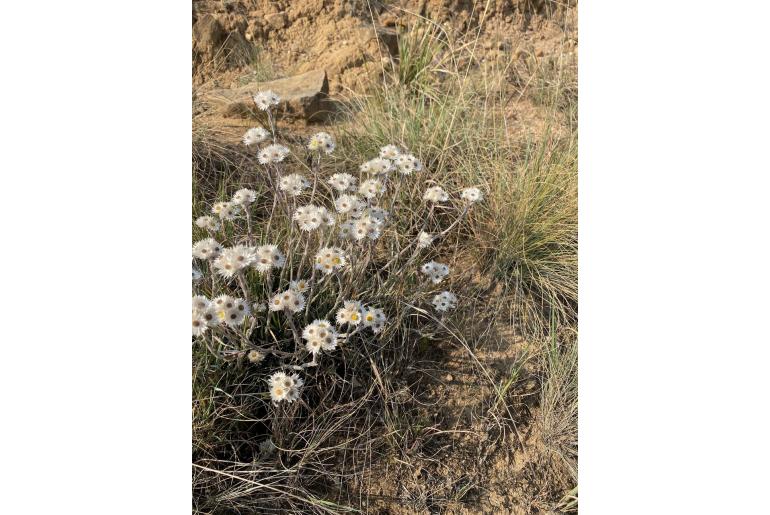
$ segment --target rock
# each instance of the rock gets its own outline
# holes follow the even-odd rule
[[[399,52],[398,47],[398,33],[396,29],[388,27],[381,26],[374,29],[378,38],[387,49],[392,56],[397,56]]]
[[[287,18],[285,13],[281,12],[280,13],[276,13],[265,16],[265,20],[272,28],[277,29],[281,29],[285,27],[287,22]]]
[[[209,59],[212,58],[223,44],[226,38],[226,32],[218,20],[210,14],[206,14],[198,19],[194,25],[192,30],[193,42],[193,51],[205,58]]]
[[[222,115],[228,117],[252,117],[255,110],[252,97],[256,92],[264,90],[272,90],[282,99],[276,111],[279,117],[296,118],[312,121],[322,119],[324,111],[324,102],[328,95],[329,89],[328,80],[325,70],[315,70],[306,73],[269,82],[253,83],[237,88],[213,90],[203,97],[212,104],[219,106]]]

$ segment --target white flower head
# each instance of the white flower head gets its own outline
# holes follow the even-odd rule
[[[261,164],[274,163],[278,163],[283,161],[289,153],[289,149],[283,145],[277,144],[272,144],[263,148],[258,155],[258,160]]]
[[[256,201],[257,195],[255,191],[247,188],[242,188],[235,192],[232,198],[232,203],[241,206],[245,206],[250,204]]]
[[[428,188],[423,196],[423,199],[435,203],[444,202],[448,200],[448,195],[442,188],[438,186],[433,186],[435,187]]]
[[[201,272],[194,266],[192,266],[192,281],[199,281],[203,276]]]
[[[254,303],[252,307],[252,310],[257,313],[262,313],[266,311],[267,311],[267,304],[263,302],[258,302],[260,303]]]
[[[223,209],[229,205],[229,202],[217,202],[212,205],[211,211],[213,214],[220,215]]]
[[[277,94],[269,90],[261,91],[255,94],[253,97],[254,102],[259,109],[263,110],[267,110],[274,106],[279,104],[280,98]]]
[[[222,250],[222,246],[214,238],[206,238],[195,243],[192,248],[192,256],[203,260],[210,259],[214,259],[219,256],[219,255]]]
[[[209,326],[208,325],[204,317],[204,312],[195,310],[192,310],[192,336],[199,336],[205,333]]]
[[[418,236],[417,245],[417,249],[423,249],[429,247],[432,243],[435,237],[425,231],[421,231]]]
[[[375,334],[381,332],[384,327],[386,320],[385,312],[381,309],[377,308],[375,309],[368,309],[364,310],[363,315],[363,322],[366,327],[370,327]]]
[[[348,213],[355,208],[358,204],[359,199],[354,195],[342,194],[334,201],[336,212],[343,214]]]
[[[310,287],[310,281],[306,279],[299,279],[290,282],[290,289],[296,292],[303,293],[307,292]]]
[[[456,304],[457,298],[454,294],[448,291],[445,291],[438,294],[433,298],[432,302],[436,310],[440,312],[446,312],[447,310],[455,308]]]
[[[273,268],[282,268],[286,262],[286,258],[276,245],[267,244],[269,245],[262,245],[256,249],[256,254],[254,263],[254,267],[261,273],[267,272]]]
[[[270,133],[265,129],[261,127],[257,127],[248,129],[243,137],[243,143],[247,146],[249,146],[261,143],[269,137]]]
[[[331,226],[335,225],[336,220],[335,216],[331,213],[329,211],[326,207],[321,206],[317,209],[317,213],[321,220],[322,225]]]
[[[218,317],[225,324],[231,327],[236,327],[242,324],[246,317],[250,312],[248,304],[242,299],[228,297],[223,303],[222,307],[216,308]]]
[[[365,163],[360,166],[360,171],[363,173],[373,174],[377,175],[382,174],[386,174],[394,170],[394,166],[392,161],[381,157],[377,157]]]
[[[254,363],[254,364],[259,363],[264,360],[265,356],[265,354],[255,349],[251,349],[247,354],[247,358],[249,362]]]
[[[435,284],[439,283],[448,275],[450,270],[448,266],[444,264],[438,263],[434,261],[430,261],[422,265],[421,272],[429,278]]]
[[[366,211],[367,207],[367,203],[360,199],[356,199],[356,203],[354,207],[350,211],[349,213],[352,218],[359,218],[363,216]]]
[[[395,159],[395,165],[398,169],[401,174],[405,175],[409,175],[414,172],[418,172],[422,170],[422,163],[414,156],[410,154],[402,154]]]
[[[335,148],[335,143],[331,135],[325,132],[319,132],[310,137],[308,145],[308,149],[312,151],[322,151],[328,154],[332,153]]]
[[[341,249],[334,247],[325,247],[318,251],[315,258],[315,268],[327,275],[332,273],[333,271],[338,270],[346,265],[347,261],[344,251]]]
[[[280,189],[290,195],[295,196],[301,194],[304,189],[308,188],[310,184],[305,177],[296,173],[295,173],[281,177],[279,184]]]
[[[362,317],[362,312],[363,308],[360,302],[354,301],[345,301],[343,307],[338,310],[336,314],[336,320],[338,324],[343,325],[347,324],[356,326],[361,323]]]
[[[214,306],[206,297],[200,295],[192,297],[192,336],[199,336],[206,332],[208,328],[216,326],[219,323]]]
[[[348,221],[341,224],[340,225],[339,237],[344,240],[348,240],[353,238],[353,234],[355,230],[355,221]]]
[[[384,159],[393,160],[397,158],[401,153],[398,147],[392,144],[390,144],[385,146],[380,149],[379,157]]]
[[[355,189],[356,183],[356,178],[351,175],[347,173],[336,173],[331,176],[328,182],[333,188],[340,192],[344,192],[350,190]]]
[[[466,201],[472,203],[477,202],[483,199],[483,195],[480,189],[475,187],[470,187],[462,190],[461,194],[461,198]]]
[[[305,382],[296,374],[290,376],[282,372],[275,372],[268,380],[271,399],[276,404],[283,401],[291,403],[299,398],[301,389]]]
[[[196,219],[195,224],[199,227],[213,232],[219,230],[221,225],[219,220],[212,216],[201,216]]]
[[[362,182],[358,190],[360,194],[364,197],[368,199],[372,199],[385,192],[385,186],[380,180],[376,179],[369,179]]]
[[[361,241],[365,238],[375,240],[381,236],[381,223],[375,219],[368,215],[366,215],[355,221],[352,234],[353,239],[357,241]]]

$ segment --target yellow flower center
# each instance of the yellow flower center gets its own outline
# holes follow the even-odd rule
[[[351,320],[355,321],[359,319],[359,315],[357,313],[353,313],[351,316]]]

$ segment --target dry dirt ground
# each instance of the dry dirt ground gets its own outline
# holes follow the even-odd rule
[[[480,345],[472,350],[449,343],[431,350],[424,363],[417,361],[407,373],[413,391],[402,393],[418,400],[410,416],[416,428],[409,459],[378,463],[359,485],[349,485],[359,493],[361,507],[368,512],[388,514],[437,513],[538,513],[560,511],[554,508],[570,484],[564,484],[562,492],[554,491],[553,478],[545,481],[548,447],[537,423],[539,384],[535,373],[534,350],[503,320],[493,326]],[[577,53],[577,8],[571,7],[554,21],[551,10],[561,8],[554,2],[530,0],[407,0],[388,2],[337,0],[193,1],[193,95],[215,88],[232,88],[254,81],[282,77],[317,69],[327,70],[331,98],[363,89],[381,77],[383,63],[394,58],[394,51],[376,37],[377,31],[407,30],[417,17],[426,17],[440,24],[450,35],[476,31],[480,61],[546,59],[557,53]],[[535,101],[520,95],[506,112],[512,127],[529,132],[543,131],[545,115]],[[204,111],[195,113],[214,125],[224,144],[235,144],[251,122],[247,119],[223,119]],[[505,408],[489,383],[502,384],[512,376],[515,401]],[[318,126],[309,126],[303,132],[318,130]]]

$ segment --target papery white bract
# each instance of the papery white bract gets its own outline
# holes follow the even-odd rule
[[[354,301],[345,301],[343,307],[338,310],[336,314],[336,320],[338,324],[343,325],[347,324],[352,325],[357,325],[361,323],[362,317],[362,306],[360,302]]]
[[[381,181],[377,179],[368,179],[370,180],[363,181],[360,186],[358,191],[364,198],[372,199],[376,197],[385,191],[385,187]]]
[[[434,239],[432,235],[424,231],[421,231],[418,236],[417,243],[417,249],[421,249],[429,247],[432,243]]]
[[[331,274],[332,272],[341,268],[346,264],[347,260],[345,254],[341,249],[334,247],[325,247],[318,251],[315,258],[315,268],[321,271],[325,274]]]
[[[296,373],[290,376],[282,372],[275,372],[268,380],[269,387],[271,398],[274,403],[278,403],[282,401],[286,401],[290,403],[298,399],[304,382]]]
[[[305,305],[305,298],[303,294],[292,289],[288,289],[273,296],[270,301],[269,308],[272,311],[278,311],[285,310],[292,313],[296,313],[303,309]]]
[[[286,260],[286,258],[276,245],[267,244],[269,245],[262,245],[256,249],[256,257],[254,262],[254,266],[259,272],[263,273],[267,272],[273,268],[282,268]]]
[[[394,162],[400,173],[404,175],[409,175],[414,172],[418,172],[422,170],[422,164],[417,158],[410,154],[402,154],[395,158]]]
[[[309,290],[310,284],[309,280],[303,279],[298,279],[300,280],[291,281],[290,285],[290,289],[300,293],[303,293]]]
[[[322,212],[319,211],[319,207],[310,203],[309,205],[301,206],[296,209],[292,217],[303,231],[312,231],[320,227],[323,222]]]
[[[362,173],[377,174],[386,174],[394,170],[394,166],[391,160],[378,157],[365,163],[360,166],[360,170]]]
[[[337,212],[343,214],[350,212],[357,204],[359,199],[354,195],[343,194],[338,197],[334,202]]]
[[[430,278],[433,283],[436,284],[440,283],[449,273],[449,268],[447,265],[435,262],[436,261],[431,261],[422,265],[421,270],[422,273]]]

